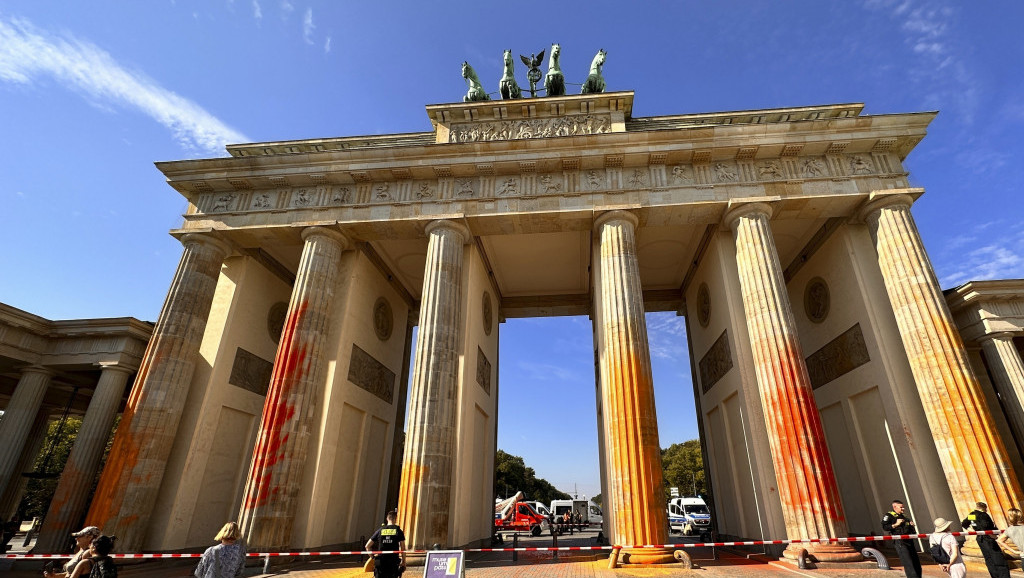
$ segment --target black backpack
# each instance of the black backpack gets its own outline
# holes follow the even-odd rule
[[[108,556],[102,556],[104,557],[94,558],[89,578],[117,578],[117,569],[112,558]]]
[[[934,561],[939,564],[949,564],[950,560],[950,556],[949,555],[942,546],[941,543],[930,546],[930,553]]]

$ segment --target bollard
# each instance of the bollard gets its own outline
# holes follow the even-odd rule
[[[616,569],[617,565],[619,553],[621,549],[621,546],[614,546],[609,556],[608,569]]]
[[[891,570],[886,557],[878,550],[873,548],[864,548],[861,552],[865,558],[874,558],[877,562],[878,568],[882,570]]]
[[[801,549],[797,557],[797,563],[799,569],[809,569],[808,551],[805,549]]]
[[[555,549],[556,548],[558,547],[558,539],[557,535],[552,534],[552,545]],[[558,551],[556,550],[554,551],[553,552],[553,560],[558,560]]]
[[[518,557],[518,551],[515,549],[518,548],[518,532],[513,533],[513,552],[512,561],[517,563]]]
[[[693,569],[694,566],[691,558],[688,553],[683,550],[677,550],[673,552],[673,556],[676,560],[680,562],[681,566],[685,569]]]

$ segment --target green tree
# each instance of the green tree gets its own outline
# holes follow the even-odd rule
[[[681,495],[704,495],[708,493],[705,481],[704,464],[699,440],[690,440],[682,443],[673,444],[669,447],[662,449],[662,460],[666,497],[669,497],[670,487],[678,487]]]
[[[28,482],[24,496],[18,508],[17,519],[26,520],[45,515],[56,489],[60,474],[66,463],[82,422],[82,417],[71,416],[67,419],[62,428],[59,419],[50,423],[41,451],[34,464],[33,473],[43,475],[31,477]]]
[[[600,507],[604,507],[602,505],[602,495],[603,494],[599,493],[594,496],[591,499],[594,503]]]
[[[533,468],[526,466],[523,458],[498,450],[495,456],[495,463],[494,494],[505,498],[509,497],[517,491],[522,491],[528,500],[533,500],[548,503],[555,499],[569,499],[570,495],[560,491],[545,479],[537,477]]]

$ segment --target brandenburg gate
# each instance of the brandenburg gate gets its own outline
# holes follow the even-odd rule
[[[477,546],[492,537],[500,324],[505,318],[588,314],[593,324],[600,465],[608,540],[625,546],[669,542],[645,311],[675,311],[686,318],[699,419],[720,533],[753,539],[844,536],[880,532],[878,517],[893,497],[903,497],[918,521],[968,512],[976,500],[987,500],[1001,525],[1002,510],[1024,503],[1011,460],[932,270],[910,209],[924,190],[912,187],[903,162],[924,136],[934,113],[864,115],[860,104],[634,118],[632,91],[567,96],[426,106],[432,129],[425,132],[232,145],[226,158],[157,163],[170,185],[189,201],[183,224],[172,232],[185,247],[86,520],[119,537],[122,551],[167,551],[204,546],[226,520],[240,519],[252,550],[353,544],[376,529],[386,508],[396,505],[411,548]],[[862,560],[847,546],[818,545],[810,553],[821,561]],[[629,563],[670,560],[670,551],[636,550]],[[661,407],[661,419],[680,419],[674,408]]]

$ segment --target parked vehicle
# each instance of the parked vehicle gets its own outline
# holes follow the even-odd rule
[[[547,516],[539,514],[528,502],[520,501],[524,495],[519,491],[515,496],[497,503],[495,507],[495,531],[528,531],[534,536],[538,536],[549,528],[549,522]]]
[[[589,504],[589,508],[588,520],[591,525],[595,525],[599,526],[603,525],[603,512],[600,507],[590,500]]]
[[[537,513],[550,519],[551,513],[547,506],[541,502],[537,501],[529,501],[524,503],[528,503]]]
[[[589,501],[586,499],[563,499],[552,501],[549,509],[556,522],[561,519],[565,512],[571,510],[574,515],[577,510],[582,516],[582,521],[586,524],[589,520],[590,511],[589,508]]]
[[[686,535],[702,534],[711,530],[711,517],[709,509],[703,499],[698,497],[682,497],[671,499],[668,505],[669,526],[672,532],[679,531]]]

